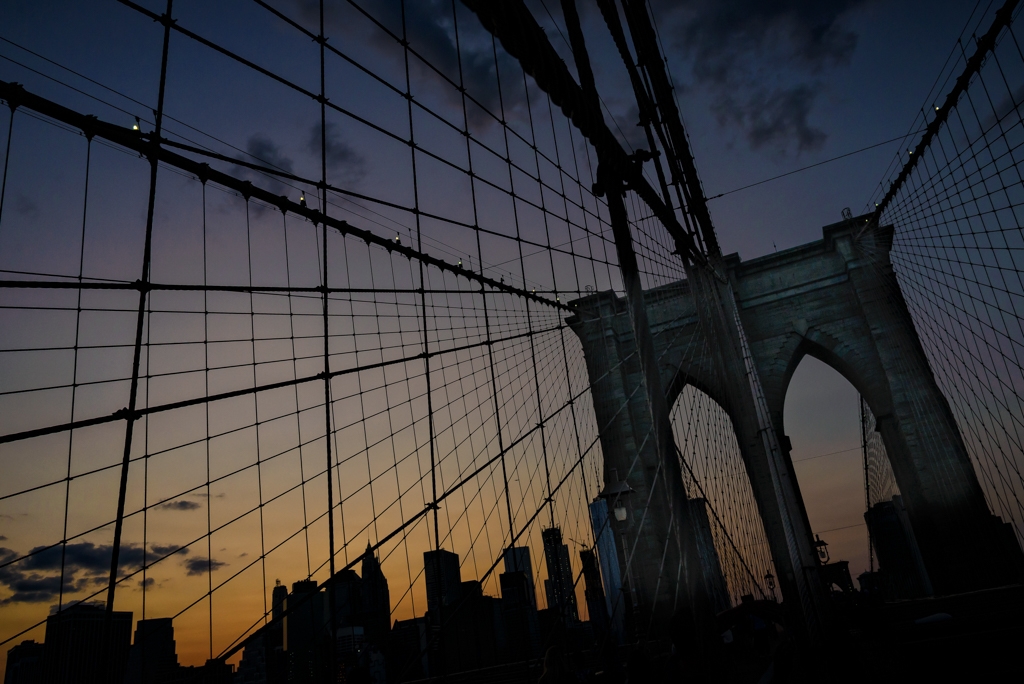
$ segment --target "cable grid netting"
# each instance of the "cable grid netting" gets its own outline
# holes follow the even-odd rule
[[[451,4],[444,51],[405,5],[338,3],[293,13],[260,1],[239,4],[235,17],[256,37],[242,46],[198,4],[151,7],[129,2],[103,12],[152,38],[160,88],[149,104],[6,40],[5,70],[30,84],[24,91],[3,78],[3,174],[0,195],[0,397],[2,644],[42,634],[49,608],[100,601],[138,618],[173,617],[183,660],[237,656],[245,641],[276,616],[275,585],[310,578],[320,585],[366,561],[368,546],[390,582],[390,622],[424,615],[427,589],[424,552],[456,552],[462,576],[496,597],[505,548],[528,546],[537,584],[549,579],[541,530],[558,526],[567,545],[581,618],[586,616],[579,547],[594,545],[588,505],[604,486],[600,440],[581,343],[566,325],[575,298],[622,287],[605,202],[593,196],[594,168],[583,137],[463,6]],[[674,421],[689,494],[705,501],[731,600],[756,592],[770,562],[727,416],[707,396],[687,391],[676,405]],[[665,228],[630,194],[631,223],[646,288],[686,277]],[[279,146],[260,130],[251,96],[226,97],[236,80],[290,108],[305,128]],[[260,36],[293,51],[258,50]]]
[[[327,17],[293,16],[260,1],[239,11],[280,40],[294,41],[336,31],[367,34],[374,49],[353,55],[325,40],[304,56],[321,60],[320,79],[282,77],[271,55],[234,47],[194,5],[177,10],[173,20],[128,2],[116,19],[141,25],[157,18],[163,32],[159,103],[151,110],[139,101],[85,77],[12,43],[7,61],[48,88],[100,114],[97,129],[81,116],[8,85],[0,220],[2,415],[5,616],[3,643],[40,632],[48,606],[105,600],[140,617],[173,615],[186,659],[228,654],[271,616],[274,581],[323,580],[362,559],[369,543],[391,583],[391,619],[419,616],[426,608],[423,551],[446,548],[459,554],[463,577],[478,580],[487,594],[500,594],[496,570],[505,547],[530,546],[537,581],[545,579],[540,529],[557,524],[572,545],[593,545],[588,505],[602,487],[601,456],[582,348],[565,324],[569,300],[595,290],[620,290],[604,205],[593,197],[591,160],[581,137],[489,36],[470,30],[470,49],[459,41],[474,18],[456,4],[452,11],[453,52],[438,57],[401,10],[378,17],[354,4],[330,6]],[[305,114],[307,155],[294,161],[258,132],[243,143],[220,121],[204,129],[183,122],[199,100],[182,68],[197,61],[218,78],[249,77]],[[679,262],[643,231],[645,271],[678,281]],[[581,595],[579,554],[570,563]],[[715,546],[727,548],[719,520]],[[107,579],[115,548],[117,572]]]
[[[908,147],[892,163],[887,182],[877,190],[878,223],[895,227],[890,259],[933,372],[952,409],[992,512],[1013,525],[1019,539],[1024,538],[1023,475],[1024,418],[1022,352],[1024,348],[1024,285],[1020,275],[1024,260],[1024,187],[1019,169],[1024,141],[1024,65],[1017,2],[1009,2],[998,12],[978,6],[911,131],[930,126],[929,139],[907,138]],[[880,481],[878,495],[891,494]],[[879,500],[872,490],[870,504]]]
[[[32,606],[21,585],[36,572],[55,585],[54,604],[104,598],[111,547],[129,391],[138,397],[126,490],[116,606],[143,616],[174,616],[183,650],[215,657],[268,617],[274,580],[318,579],[360,558],[369,540],[392,582],[392,617],[405,619],[425,611],[422,551],[442,547],[459,553],[464,575],[499,593],[493,566],[506,545],[532,545],[536,576],[544,577],[539,528],[558,523],[567,537],[589,543],[588,503],[599,490],[600,451],[578,342],[566,329],[557,293],[613,286],[597,204],[579,180],[574,132],[541,101],[533,114],[546,125],[535,144],[529,122],[481,107],[471,86],[460,96],[461,73],[428,73],[429,63],[414,64],[416,44],[350,6],[328,23],[358,22],[392,44],[378,68],[406,67],[381,74],[333,49],[326,52],[330,105],[320,118],[317,152],[345,155],[344,140],[376,134],[377,154],[406,156],[388,170],[388,184],[364,177],[355,196],[313,171],[305,179],[277,159],[207,155],[182,126],[166,125],[164,136],[240,182],[226,187],[165,159],[158,172],[149,248],[139,224],[120,213],[146,207],[148,163],[108,140],[19,107],[7,122],[5,179],[8,196],[31,196],[32,187],[80,198],[55,207],[63,216],[30,217],[78,248],[65,250],[34,239],[17,211],[4,214],[5,284],[4,461],[35,462],[34,469],[5,466],[4,511],[65,511],[19,535],[11,528],[4,563],[13,605]],[[369,78],[401,107],[407,122],[370,120],[345,109],[346,88],[356,76]],[[58,152],[66,185],[38,184],[24,155],[44,144]],[[388,234],[372,244],[299,214],[305,205]],[[179,17],[170,44],[171,61],[194,58],[199,34],[213,27]],[[40,624],[39,611],[25,611],[4,629],[6,642]],[[243,181],[291,197],[290,213],[245,190]],[[527,83],[507,59],[501,65],[519,105]],[[446,271],[397,252],[410,245],[451,265]],[[213,68],[254,67],[222,50]],[[140,288],[144,292],[139,341],[134,343]],[[537,202],[545,192],[558,201],[543,211]],[[455,95],[432,103],[432,92],[446,88]],[[145,251],[151,265],[136,285]],[[132,351],[140,349],[137,374],[132,372]],[[479,194],[489,211],[475,217]],[[277,23],[271,8],[253,8]],[[337,185],[351,185],[342,167]],[[309,33],[299,22],[283,29]]]

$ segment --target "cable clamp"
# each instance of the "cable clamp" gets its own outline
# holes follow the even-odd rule
[[[87,139],[91,141],[94,136],[98,122],[98,118],[94,115],[85,115],[80,123],[80,128]]]
[[[21,103],[21,100],[24,99],[26,92],[23,85],[16,82],[8,83],[5,89],[4,98],[13,113]]]

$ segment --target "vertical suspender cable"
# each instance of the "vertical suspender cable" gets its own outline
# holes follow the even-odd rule
[[[160,145],[166,84],[170,30],[172,22],[171,15],[173,0],[168,0],[166,12],[161,18],[164,29],[158,99],[154,129],[150,137],[150,143],[155,153],[149,154],[150,178],[142,271],[138,287],[140,291],[129,402],[121,468],[119,490],[106,603],[109,625],[114,606],[115,590],[123,524],[125,502],[137,400],[143,329],[145,324],[145,306],[148,299],[153,226],[158,166],[158,157],[155,151]]]

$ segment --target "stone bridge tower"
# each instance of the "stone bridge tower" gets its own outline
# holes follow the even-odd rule
[[[718,289],[734,299],[734,303],[703,296],[709,287],[693,279],[646,291],[644,297],[661,377],[669,407],[688,383],[705,392],[731,416],[790,614],[800,604],[799,621],[813,622],[808,615],[821,600],[809,526],[784,435],[783,407],[789,380],[804,355],[814,356],[837,370],[860,392],[874,414],[935,592],[946,594],[1000,585],[1012,581],[1009,559],[997,540],[996,528],[950,407],[936,383],[895,278],[889,256],[893,233],[888,227],[865,231],[865,216],[824,227],[822,240],[743,263],[736,254],[724,259],[729,284]],[[578,314],[569,320],[585,351],[605,458],[605,483],[614,485],[612,470],[633,488],[632,506],[646,499],[645,473],[657,467],[656,457],[645,446],[651,420],[638,387],[642,377],[624,301],[607,291],[577,301]],[[637,555],[628,579],[641,604],[660,580],[658,559]],[[729,336],[729,319],[739,317],[747,347],[721,357],[722,346],[742,344]],[[735,360],[745,357],[760,380],[761,399]],[[697,306],[719,308],[711,314],[726,328],[709,326]],[[629,523],[614,523],[617,538],[628,533]],[[778,437],[773,448],[764,434],[773,430]]]

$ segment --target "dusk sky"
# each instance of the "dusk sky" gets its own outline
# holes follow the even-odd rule
[[[653,9],[706,195],[714,196],[906,134],[965,26],[979,21],[970,2],[655,0]],[[311,383],[253,402],[251,395],[230,406],[149,420],[146,451],[173,450],[176,458],[149,461],[148,476],[132,466],[128,509],[141,504],[146,476],[148,501],[168,501],[126,524],[127,563],[141,563],[143,545],[166,554],[277,493],[274,507],[170,558],[147,576],[147,616],[176,615],[179,660],[192,665],[220,652],[261,616],[272,582],[324,577],[326,521],[310,522],[307,542],[297,537],[216,595],[211,638],[208,609],[186,610],[218,572],[238,572],[260,553],[260,534],[281,540],[303,527],[303,512],[325,509],[323,488],[293,487],[301,468],[323,468],[323,442],[269,464],[258,480],[251,468],[208,488],[204,483],[243,466],[246,452],[282,449],[324,429],[323,384]],[[407,102],[398,94],[332,54],[327,61],[327,97],[352,116],[327,111],[327,170],[331,184],[395,205],[332,197],[331,213],[387,238],[414,245],[415,221],[407,211],[416,191],[421,210],[451,221],[423,219],[424,251],[513,285],[565,298],[585,289],[620,289],[618,277],[598,252],[608,246],[587,237],[589,259],[528,253],[521,261],[513,238],[475,241],[467,178],[420,154],[416,186],[410,178]],[[91,147],[86,242],[81,243],[86,144],[83,137],[19,113],[15,115],[0,233],[0,277],[79,276],[124,281],[139,279],[149,168],[144,159],[95,143]],[[132,8],[107,0],[93,2],[9,0],[0,5],[0,79],[116,125],[152,130],[163,28]],[[86,292],[81,305],[124,309],[74,317],[76,291],[0,291],[0,350],[74,346],[123,345],[77,355],[0,352],[0,435],[69,421],[71,392],[40,389],[93,379],[118,381],[76,390],[75,419],[108,414],[125,405],[138,297],[135,292]],[[190,313],[154,315],[146,331],[156,339],[182,342],[144,361],[154,371],[179,369],[181,378],[147,383],[152,405],[319,372],[320,299],[162,291],[153,295],[153,308]],[[269,164],[303,178],[320,179],[320,107],[315,101],[177,33],[171,33],[166,99],[165,135],[240,160]],[[309,223],[254,203],[162,168],[154,233],[154,282],[318,286],[319,232]],[[112,519],[124,426],[118,422],[76,432],[74,448],[63,435],[0,445],[0,563]],[[409,370],[400,382],[382,370],[377,386],[361,374],[333,385],[339,449],[365,452],[338,481],[367,481],[393,469],[392,481],[346,494],[346,561],[423,507],[423,377]],[[857,577],[868,565],[857,392],[836,371],[808,358],[795,373],[787,398],[785,424],[812,527]],[[748,259],[816,240],[846,206],[861,214],[901,146],[897,142],[709,201],[723,251]],[[174,1],[176,23],[315,93],[320,88],[318,45],[252,1]],[[585,147],[531,82],[499,51],[500,94],[496,87],[490,37],[459,4],[459,34],[466,91],[546,150],[574,151],[583,185],[590,176]],[[511,379],[502,413],[508,425],[527,425],[534,383],[553,406],[588,382],[581,355],[569,369],[562,365],[561,335],[499,351],[498,364]],[[393,293],[383,308],[346,298],[337,334],[352,333],[352,348],[331,349],[341,363],[417,353],[416,299]],[[448,407],[450,451],[470,454],[446,475],[450,484],[480,455],[498,450],[486,397],[466,389],[487,384],[486,353],[476,350],[449,363],[443,374],[454,408]],[[463,580],[480,578],[498,556],[507,503],[489,480],[459,504],[474,514],[450,518],[440,532],[463,558]],[[394,41],[345,2],[326,2],[329,41],[403,92],[406,68]],[[597,10],[578,2],[608,122],[631,143],[642,140],[628,79]],[[330,237],[332,285],[402,289],[419,282],[415,266],[352,239]],[[0,642],[44,618],[57,601],[51,581],[35,595],[16,595],[14,581],[47,577],[60,562],[42,553],[28,565],[0,568]],[[396,620],[423,613],[422,552],[434,544],[425,517],[402,545],[381,549]],[[458,81],[451,3],[408,0],[406,20],[411,46]],[[478,224],[511,236],[521,220],[523,238],[580,246],[572,228],[545,228],[486,188],[477,187]],[[598,491],[599,460],[593,454],[560,494],[554,515],[566,538],[586,542],[585,505]],[[74,600],[105,587],[110,530],[75,542],[77,574],[64,590]],[[511,507],[520,527],[544,499],[539,441],[524,440]],[[462,128],[459,93],[419,62],[409,69],[413,97]],[[437,304],[436,344],[461,344],[483,336],[482,314],[449,301]],[[419,147],[460,164],[468,145],[456,130],[416,110],[414,126]],[[503,140],[502,127],[471,105],[466,114],[474,140],[540,167],[527,146]],[[511,296],[490,314],[508,317],[501,334],[559,325],[561,311],[532,308],[530,320]],[[315,188],[269,179],[228,161],[210,165],[297,202],[302,190],[315,206]],[[559,53],[571,64],[557,1],[526,2]],[[316,34],[318,2],[277,0],[268,3]],[[402,29],[398,2],[355,3],[398,35]],[[89,477],[62,486],[11,498],[10,494],[65,477],[71,448],[76,472],[109,467]],[[547,429],[548,451],[572,452],[577,440],[566,418]],[[476,174],[508,184],[507,164],[472,148]],[[118,608],[142,613],[141,574],[118,595]],[[365,350],[355,339],[372,316],[394,319]],[[294,415],[288,427],[246,432],[258,418]],[[200,453],[211,424],[241,428]],[[0,150],[6,149],[11,110],[0,110]],[[535,566],[541,564],[539,525],[528,532]],[[253,353],[288,361],[253,369]],[[198,369],[243,362],[206,378]],[[162,0],[138,0],[157,15],[165,10]],[[231,312],[204,322],[203,307]],[[243,340],[190,348],[199,339]],[[43,634],[40,626],[0,648]],[[257,351],[253,338],[281,338]],[[44,315],[25,306],[64,307]],[[525,353],[543,367],[537,379]],[[435,274],[437,288],[457,282]],[[493,574],[484,590],[497,593]]]

